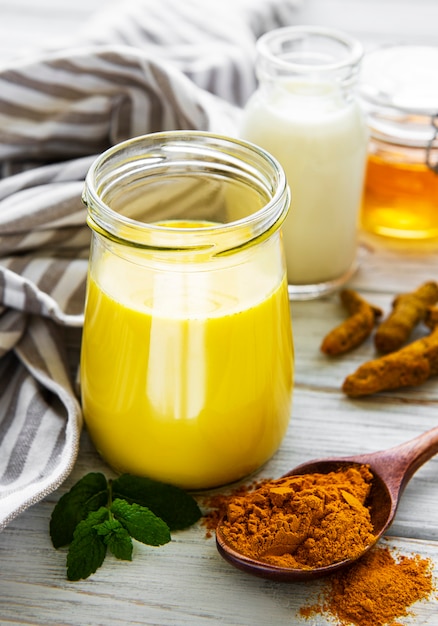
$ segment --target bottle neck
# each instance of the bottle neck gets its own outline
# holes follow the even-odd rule
[[[199,131],[169,131],[134,138],[111,148],[98,157],[88,172],[82,199],[88,208],[88,224],[99,235],[118,244],[163,254],[213,256],[225,255],[263,240],[278,230],[286,215],[289,205],[289,192],[284,172],[275,159],[265,151],[248,143]]]
[[[357,82],[363,50],[359,42],[333,30],[313,27],[287,27],[272,31],[261,37],[257,43],[257,56],[256,67],[257,75],[262,91],[277,91],[281,95],[303,99],[312,107],[312,101],[335,99],[340,103],[352,100]]]

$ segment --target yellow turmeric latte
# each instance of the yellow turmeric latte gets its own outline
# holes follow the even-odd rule
[[[279,446],[289,422],[293,374],[293,354],[286,278],[270,292],[263,280],[264,257],[261,253],[260,268],[249,267],[240,283],[233,273],[236,294],[233,300],[229,286],[221,284],[221,272],[193,272],[185,274],[186,280],[199,285],[199,291],[187,288],[176,271],[145,276],[143,268],[132,263],[128,273],[116,256],[103,255],[99,267],[89,277],[86,320],[84,325],[81,366],[81,383],[84,414],[89,433],[99,452],[117,471],[148,476],[189,489],[205,488],[232,482],[252,472],[269,459]]]
[[[229,502],[221,530],[226,542],[240,553],[255,559],[278,566],[305,569],[322,567],[358,556],[375,541],[369,509],[364,505],[371,487],[372,475],[367,466],[350,466],[342,470],[325,474],[313,474],[289,476],[268,482],[258,489],[233,499]]]

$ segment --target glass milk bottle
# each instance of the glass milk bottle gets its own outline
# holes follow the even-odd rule
[[[356,267],[358,220],[363,185],[368,136],[366,123],[354,91],[363,51],[359,43],[345,35],[329,29],[313,27],[285,27],[268,32],[258,40],[256,68],[260,86],[246,104],[241,130],[241,136],[263,147],[279,160],[283,167],[292,192],[291,210],[283,226],[284,241],[290,297],[296,299],[317,297],[338,288],[350,278]]]
[[[283,170],[267,152],[246,143],[206,133],[177,131],[138,137],[118,145],[99,156],[87,175],[84,193],[92,239],[81,356],[81,387],[85,424],[98,451],[116,471],[142,475],[190,489],[208,488],[240,479],[266,462],[278,448],[289,424],[293,378],[293,349],[286,274],[280,229],[289,207],[289,194]]]

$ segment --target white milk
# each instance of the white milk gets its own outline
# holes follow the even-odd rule
[[[354,99],[347,101],[342,97],[338,85],[288,80],[278,82],[267,89],[262,88],[252,96],[246,107],[241,134],[245,138],[263,147],[279,160],[285,171],[292,194],[291,210],[283,226],[283,232],[289,285],[303,285],[323,283],[337,280],[351,271],[355,264],[357,245],[357,222],[363,184],[367,147],[367,129],[362,113]]]

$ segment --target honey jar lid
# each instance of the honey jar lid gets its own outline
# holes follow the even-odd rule
[[[434,149],[438,146],[438,47],[410,45],[399,45],[382,47],[366,53],[363,60],[359,92],[368,119],[371,135],[381,140],[401,145]]]

